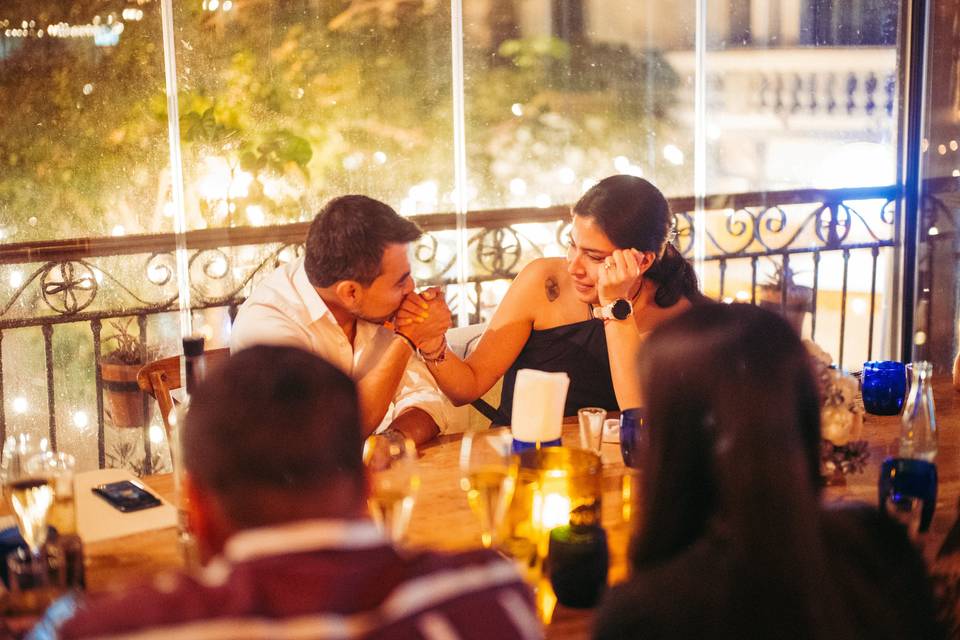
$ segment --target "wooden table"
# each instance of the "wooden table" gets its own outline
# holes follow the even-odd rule
[[[422,483],[409,532],[410,544],[450,550],[457,550],[479,545],[479,527],[458,484],[459,434],[439,438],[422,449],[421,468]],[[158,531],[87,545],[87,581],[89,590],[99,590],[130,579],[147,577],[162,570],[178,568],[182,564],[177,554],[175,530]],[[948,378],[934,384],[939,433],[939,489],[937,507],[931,530],[923,542],[926,554],[932,558],[957,516],[957,505],[960,488],[960,394],[953,389]],[[636,510],[625,520],[622,495],[624,473],[633,473],[623,467],[618,445],[603,444],[604,471],[603,520],[610,544],[611,582],[623,580],[627,572],[626,551],[632,528],[639,524]],[[899,435],[899,418],[866,415],[863,436],[870,441],[870,460],[864,473],[847,477],[846,485],[827,487],[823,498],[831,502],[862,501],[876,505],[879,465],[892,450]],[[547,632],[550,638],[588,638],[593,612],[557,607]],[[169,500],[173,497],[171,476],[167,474],[146,478],[147,483]],[[570,422],[564,429],[564,444],[576,443],[576,427]]]

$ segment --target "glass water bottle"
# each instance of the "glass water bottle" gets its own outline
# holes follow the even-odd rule
[[[930,362],[922,361],[912,363],[912,381],[901,418],[900,452],[898,457],[921,459],[932,463],[937,453],[937,432],[934,402],[931,379],[932,375],[932,366]]]
[[[190,406],[190,397],[205,375],[204,340],[202,336],[183,337],[183,367],[181,373],[184,392],[183,400],[173,413],[169,421],[171,429],[170,438],[171,453],[174,475],[174,485],[178,508],[178,544],[187,568],[196,568],[199,564],[199,556],[195,540],[189,526],[187,497],[183,489],[185,471],[182,454],[182,432]]]

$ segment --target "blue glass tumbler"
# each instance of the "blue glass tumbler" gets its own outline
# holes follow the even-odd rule
[[[936,465],[929,461],[913,458],[887,458],[882,464],[878,486],[880,510],[884,515],[894,517],[900,515],[888,513],[890,509],[905,512],[912,511],[916,501],[920,502],[919,532],[927,531],[932,520],[936,504],[938,478]]]
[[[643,460],[644,450],[648,444],[648,434],[642,408],[623,409],[620,415],[620,446],[623,459],[625,465],[632,468],[638,468]]]
[[[862,378],[862,395],[864,406],[867,412],[876,415],[897,415],[902,408],[907,389],[906,367],[903,363],[895,361],[871,361],[864,363]]]

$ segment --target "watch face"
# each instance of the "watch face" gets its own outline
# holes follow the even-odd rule
[[[626,299],[618,299],[612,304],[611,312],[614,318],[618,320],[623,320],[630,316],[632,309],[631,305]]]

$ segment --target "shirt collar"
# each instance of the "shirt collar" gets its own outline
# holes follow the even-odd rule
[[[299,296],[303,301],[311,322],[315,321],[326,314],[330,313],[330,310],[314,287],[310,282],[305,270],[304,262],[305,258],[300,258],[299,263],[295,268],[292,279],[294,288]]]
[[[242,562],[258,558],[324,549],[352,550],[388,546],[389,542],[372,521],[365,519],[344,520],[322,519],[296,521],[281,525],[248,529],[235,534],[226,542],[223,552],[224,559],[232,563]]]

